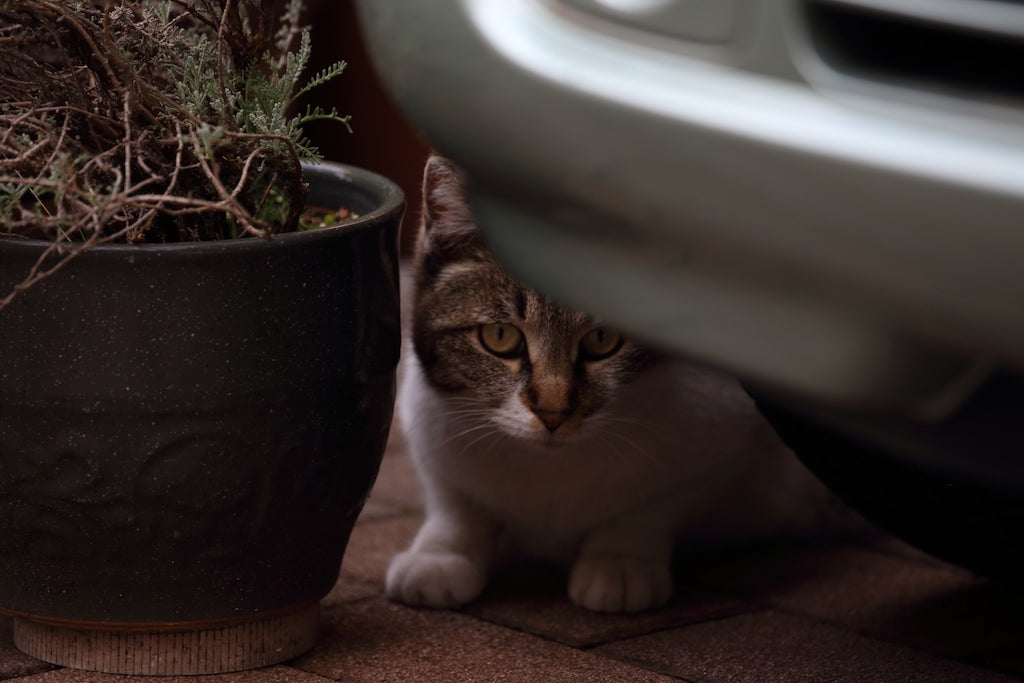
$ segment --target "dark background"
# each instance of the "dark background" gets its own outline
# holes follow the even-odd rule
[[[302,102],[321,106],[328,110],[334,106],[342,116],[351,115],[352,134],[339,124],[319,121],[306,127],[307,135],[319,148],[325,159],[359,166],[386,176],[398,184],[406,194],[407,208],[403,224],[402,255],[410,255],[419,219],[421,196],[421,176],[423,165],[429,153],[427,146],[405,121],[380,84],[361,37],[353,0],[307,0],[307,13],[303,23],[311,26],[313,51],[307,77],[337,61],[345,61],[347,65],[342,75],[310,93]]]

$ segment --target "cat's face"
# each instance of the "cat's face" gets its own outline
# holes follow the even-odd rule
[[[586,316],[557,306],[509,276],[492,258],[474,227],[450,165],[435,157],[428,165],[424,191],[426,200],[413,324],[413,344],[430,383],[456,398],[457,410],[489,423],[509,435],[555,445],[586,432],[599,418],[618,388],[634,379],[651,362],[651,354],[612,329]]]

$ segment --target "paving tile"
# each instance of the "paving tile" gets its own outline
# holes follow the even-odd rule
[[[822,681],[860,683],[878,682],[925,683],[1003,683],[1015,679],[908,648],[879,641],[804,618],[770,611],[763,611],[671,630],[601,646],[592,652],[634,665],[699,683],[763,683],[777,681],[789,683],[818,683]]]
[[[1020,678],[1024,681],[1024,640],[1020,640],[986,652],[978,653],[967,658],[967,662],[976,666],[997,671]]]
[[[892,640],[942,655],[960,658],[972,657],[983,651],[1024,642],[1024,595],[996,582],[981,581],[969,585],[918,596],[901,604],[895,603],[886,608],[880,606],[864,623],[865,629]]]
[[[391,428],[390,435],[377,479],[360,519],[367,522],[384,516],[401,515],[422,511],[423,506],[421,489],[414,467],[407,453],[407,445],[397,416]]]
[[[407,547],[418,529],[421,521],[417,516],[356,523],[344,556],[338,581],[322,602],[325,607],[383,594],[384,574],[392,556]]]
[[[125,683],[132,681],[143,683],[322,683],[328,683],[328,679],[288,666],[276,666],[267,668],[240,672],[198,676],[126,676],[93,672],[71,669],[60,669],[20,679],[18,683]]]
[[[566,574],[564,570],[540,566],[526,566],[505,570],[497,575],[481,599],[469,605],[464,612],[487,621],[534,634],[574,647],[589,647],[615,640],[636,636],[671,627],[738,614],[751,610],[751,605],[746,601],[680,585],[667,607],[637,614],[619,615],[601,614],[573,605],[566,595]]]
[[[420,517],[403,517],[356,525],[351,535],[343,560],[340,573],[341,577],[359,580],[382,586],[386,569],[392,556],[407,547],[420,527],[421,521]]]
[[[960,658],[1024,638],[1024,597],[960,569],[931,562],[919,562],[855,546],[837,545],[817,547],[762,549],[755,553],[738,554],[724,561],[690,569],[707,586],[785,611],[798,613],[844,625],[940,655]]]
[[[396,416],[392,425],[388,442],[377,479],[360,517],[360,521],[374,521],[395,516],[402,516],[422,512],[423,504],[421,489],[414,467],[407,453],[407,442],[402,432],[399,418]]]
[[[427,681],[573,681],[667,681],[671,678],[478,620],[467,615],[451,611],[414,609],[388,602],[382,598],[337,606],[325,612],[325,638],[322,644],[309,653],[293,661],[291,665],[322,676],[348,682]]]
[[[0,680],[7,680],[46,671],[54,668],[53,666],[25,655],[15,648],[12,641],[13,635],[12,618],[0,614]]]
[[[365,581],[342,574],[327,596],[322,601],[322,605],[331,606],[343,603],[361,600],[382,594],[382,587],[374,583]]]

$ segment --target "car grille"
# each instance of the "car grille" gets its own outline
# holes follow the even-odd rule
[[[1024,110],[1024,0],[807,0],[801,4],[812,49],[827,68],[838,74],[863,82],[914,90],[961,103]]]

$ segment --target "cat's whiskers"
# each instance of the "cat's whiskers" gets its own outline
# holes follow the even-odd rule
[[[472,424],[450,432],[442,442],[442,446],[454,442],[459,441],[472,434],[482,432],[478,438],[484,438],[490,434],[497,431],[494,426],[483,422],[477,422]]]
[[[633,440],[619,433],[612,429],[602,429],[595,432],[595,436],[601,437],[603,448],[594,450],[599,453],[622,460],[626,459],[635,460],[640,457],[646,458],[646,449],[643,448]]]
[[[448,411],[448,415],[453,418],[452,426],[457,428],[450,432],[442,442],[442,446],[459,441],[464,441],[467,436],[474,435],[470,441],[461,444],[461,452],[465,452],[485,440],[489,440],[487,451],[491,449],[508,437],[499,426],[495,424],[491,410],[470,399],[460,399],[466,407],[452,408]]]
[[[485,418],[489,415],[487,410],[471,404],[466,408],[446,410],[446,415],[458,418],[461,421],[470,421],[466,418]],[[409,416],[401,412],[398,417],[405,423],[406,427],[418,430],[436,421],[436,416],[430,413],[418,413],[415,420],[409,420]]]
[[[491,432],[479,435],[477,438],[465,444],[462,449],[462,453],[464,453],[485,439],[489,439],[485,449],[476,455],[484,455],[490,452],[509,437],[497,429],[493,429]]]
[[[455,427],[455,430],[445,429],[443,438],[439,441],[439,446],[445,446],[477,431],[484,431],[481,435],[469,443],[471,445],[488,436],[499,432],[491,422],[491,412],[473,399],[461,397],[448,397],[445,412],[446,416],[452,419],[448,427]],[[418,413],[415,419],[411,420],[405,425],[405,429],[418,432],[431,427],[436,422],[436,416],[429,413]],[[408,416],[403,414],[399,419],[408,420]],[[459,403],[462,407],[454,407]],[[470,446],[463,446],[464,450]]]
[[[611,422],[632,427],[639,427],[652,432],[662,426],[655,421],[627,412],[607,411],[601,415],[599,419],[604,422]]]
[[[600,419],[595,425],[622,438],[630,438],[634,435],[642,434],[649,439],[650,437],[664,434],[666,426],[648,418],[630,414],[629,412],[610,411],[603,414]]]
[[[513,438],[493,422],[493,417],[488,410],[471,411],[467,409],[462,412],[462,417],[455,420],[455,422],[466,423],[465,415],[471,415],[475,418],[474,423],[460,430],[452,432],[442,443],[448,445],[454,442],[462,442],[458,452],[461,456],[472,449],[476,449],[476,456],[486,455],[506,441]],[[464,440],[470,435],[475,435],[469,441]],[[483,449],[478,447],[483,441]]]
[[[612,415],[606,415],[599,423],[592,426],[592,433],[595,438],[601,439],[608,454],[623,459],[629,459],[633,461],[643,461],[649,465],[667,469],[671,467],[652,450],[650,444],[643,444],[616,426],[620,424],[625,424],[645,426],[649,421],[640,419],[632,420],[626,417],[619,417]]]

